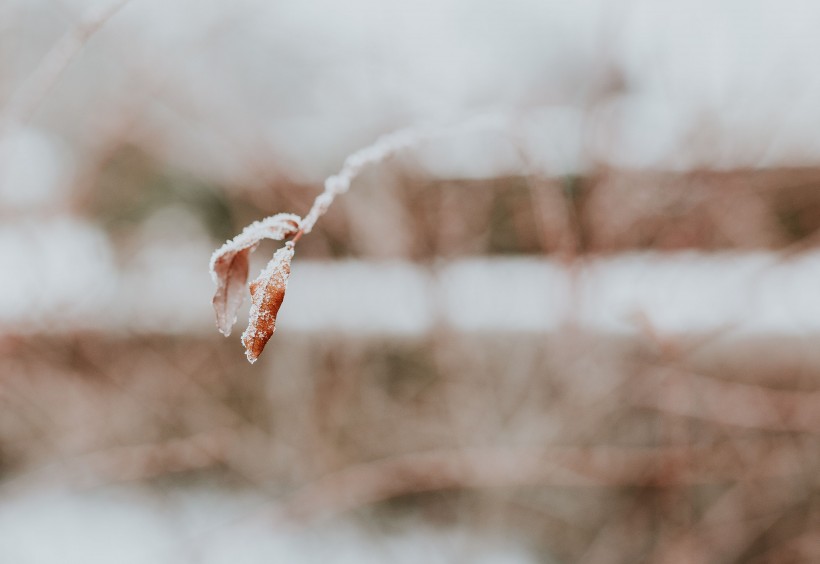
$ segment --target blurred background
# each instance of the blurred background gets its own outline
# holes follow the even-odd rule
[[[323,0],[0,0],[0,563],[109,562],[773,563],[820,562],[820,68],[820,5],[809,0],[632,1]],[[214,329],[208,261],[213,250],[252,221],[277,212],[304,213],[346,156],[392,130],[419,125],[454,123],[489,115],[480,129],[447,131],[368,168],[299,244],[277,331],[257,365],[248,365],[239,340],[248,305],[227,340]],[[254,255],[253,277],[277,247],[268,242]]]

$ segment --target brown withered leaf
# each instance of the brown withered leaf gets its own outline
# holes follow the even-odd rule
[[[257,246],[254,244],[245,248],[223,254],[214,261],[211,268],[217,275],[217,288],[212,301],[216,316],[218,330],[226,336],[230,335],[231,329],[236,320],[237,312],[243,301],[245,288],[247,282],[249,266],[249,254]]]
[[[285,247],[278,250],[272,259],[256,280],[251,283],[250,288],[252,303],[249,315],[249,324],[242,336],[242,342],[246,349],[246,356],[250,362],[254,363],[275,331],[276,318],[284,298],[290,273],[290,265],[294,252],[292,243],[288,243]]]
[[[299,228],[300,218],[293,214],[277,214],[263,220],[255,222],[247,227],[235,238],[227,242],[212,255],[210,265],[211,275],[217,286],[212,302],[215,311],[218,330],[226,336],[230,334],[233,325],[236,321],[237,313],[244,299],[249,267],[249,256],[257,247],[262,239],[281,240],[297,232]]]

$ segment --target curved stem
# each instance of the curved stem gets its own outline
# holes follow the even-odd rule
[[[372,144],[353,153],[346,158],[340,171],[324,180],[324,191],[317,196],[311,208],[300,224],[300,232],[294,237],[294,241],[300,237],[302,232],[309,234],[316,222],[328,209],[337,195],[347,192],[353,180],[369,165],[381,162],[406,148],[414,146],[423,141],[445,136],[456,132],[487,128],[502,128],[508,119],[502,114],[482,114],[454,124],[433,126],[412,126],[380,137]]]

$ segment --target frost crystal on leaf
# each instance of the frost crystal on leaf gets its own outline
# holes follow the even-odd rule
[[[217,326],[226,337],[230,334],[232,326],[236,322],[237,312],[243,301],[249,266],[249,255],[263,239],[281,240],[297,232],[301,220],[298,215],[284,213],[275,215],[253,223],[245,228],[240,234],[213,253],[210,263],[211,276],[217,286],[212,302],[216,314]]]
[[[246,355],[250,363],[255,362],[275,330],[276,317],[283,301],[290,272],[291,261],[294,254],[293,245],[290,241],[286,246],[278,250],[272,259],[256,280],[250,284],[252,303],[249,315],[249,324],[242,336],[241,340],[246,349]]]
[[[292,214],[278,214],[252,224],[232,240],[227,242],[213,254],[210,265],[212,277],[217,286],[213,301],[219,330],[227,336],[236,320],[236,313],[241,305],[248,274],[248,256],[264,238],[280,240],[293,236],[286,246],[278,251],[261,275],[250,286],[252,298],[249,325],[241,337],[251,364],[258,358],[275,329],[276,316],[284,297],[295,242],[303,235],[310,233],[318,219],[325,214],[337,196],[347,191],[353,181],[366,166],[382,161],[404,149],[424,141],[459,131],[465,132],[488,127],[496,128],[506,122],[497,115],[487,114],[468,120],[456,126],[442,127],[413,127],[383,136],[374,143],[348,156],[339,172],[325,179],[323,192],[318,195],[304,219]]]

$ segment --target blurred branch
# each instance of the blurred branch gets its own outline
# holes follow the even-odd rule
[[[707,420],[720,424],[776,431],[820,433],[820,392],[775,390],[751,384],[723,381],[685,371],[664,370],[658,380],[644,386],[651,386],[652,390],[645,393],[636,393],[631,396],[633,405],[655,409],[668,413]]]
[[[706,511],[695,525],[687,529],[672,528],[666,535],[662,535],[649,561],[667,564],[682,562],[704,563],[712,561],[717,553],[727,561],[733,561],[741,556],[742,552],[755,537],[767,529],[782,515],[782,511],[800,498],[803,494],[799,488],[768,488],[765,497],[759,494],[760,485],[739,475],[740,481],[720,496]],[[764,499],[760,508],[749,502],[756,497]],[[737,523],[744,523],[741,528]]]
[[[238,431],[231,428],[217,428],[188,436],[161,442],[118,446],[65,458],[54,464],[24,473],[12,479],[3,481],[2,492],[36,489],[46,483],[56,482],[74,487],[92,487],[104,484],[146,480],[171,473],[198,470],[229,462],[227,453],[231,444],[236,441]]]
[[[47,53],[34,70],[17,89],[0,114],[0,126],[27,121],[65,70],[80,52],[93,35],[103,27],[130,0],[119,0],[103,9],[90,13],[58,40]]]
[[[404,495],[441,490],[538,486],[595,487],[640,486],[667,487],[736,481],[738,463],[736,445],[702,447],[623,448],[600,446],[591,447],[517,448],[471,448],[411,453],[351,466],[298,489],[284,505],[284,518],[299,521],[329,516]],[[745,455],[758,450],[754,456],[773,461],[771,465],[762,465],[749,469],[746,478],[760,480],[799,473],[801,468],[782,444],[758,441],[746,446]]]

